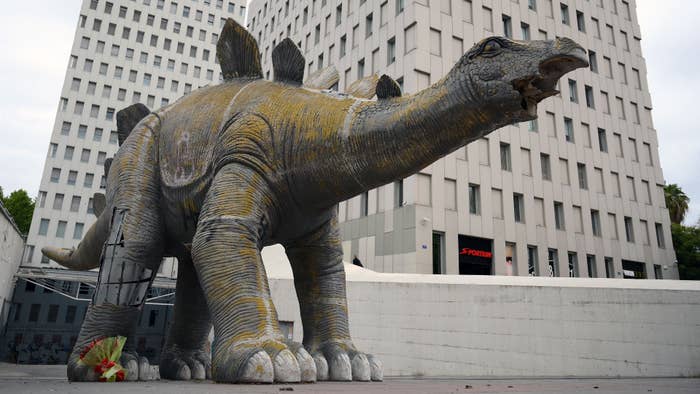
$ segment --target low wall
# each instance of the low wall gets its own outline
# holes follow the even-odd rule
[[[20,264],[25,243],[25,239],[21,234],[14,221],[1,202],[0,204],[0,328],[4,327],[9,313],[12,300],[12,292],[14,288],[14,276]]]
[[[624,376],[700,376],[700,282],[649,280],[454,276],[441,275],[381,274],[346,265],[351,332],[357,347],[381,357],[387,376],[496,376],[503,377]],[[301,340],[302,331],[290,271],[287,267],[268,268],[271,290],[281,320],[294,321],[294,339]]]

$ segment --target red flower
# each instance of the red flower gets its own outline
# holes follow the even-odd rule
[[[124,381],[125,379],[125,374],[123,370],[118,370],[116,374],[116,381]]]
[[[107,358],[105,358],[101,361],[102,362],[94,367],[94,371],[100,375],[107,371],[115,365],[115,361],[111,361]]]
[[[83,350],[80,354],[80,359],[83,359],[86,354],[99,342],[104,338],[99,338],[90,342],[87,347],[83,349]]]

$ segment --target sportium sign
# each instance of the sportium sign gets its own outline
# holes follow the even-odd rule
[[[492,275],[492,241],[488,239],[459,235],[458,238],[459,249],[458,253],[459,263],[459,273],[462,275]]]

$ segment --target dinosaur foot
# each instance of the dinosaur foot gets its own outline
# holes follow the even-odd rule
[[[173,380],[202,380],[211,378],[211,360],[209,355],[205,352],[201,350],[183,350],[173,346],[164,350],[161,356],[160,367],[160,372],[161,378]]]
[[[126,377],[126,381],[146,381],[159,380],[159,371],[158,366],[151,366],[147,358],[140,356],[135,352],[124,351],[121,356],[120,363],[127,372]]]
[[[255,383],[270,383],[277,382],[281,383],[312,382],[316,380],[316,368],[313,358],[301,345],[290,344],[290,348],[282,342],[272,341],[265,341],[253,347],[249,346],[228,349],[216,348],[212,364],[212,378],[218,382]]]
[[[151,366],[146,357],[140,357],[134,352],[130,352],[124,351],[119,362],[126,371],[126,381],[147,381],[159,379],[159,372],[157,366]],[[90,367],[78,361],[80,356],[75,355],[71,355],[67,367],[67,374],[70,381],[84,382],[99,381],[99,375]]]
[[[337,344],[331,344],[321,347],[322,350],[313,353],[313,358],[316,364],[317,374],[317,380],[322,381],[326,380],[337,381],[383,381],[383,368],[381,362],[374,356],[356,351],[353,347],[346,348]]]

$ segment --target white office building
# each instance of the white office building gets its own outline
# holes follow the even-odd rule
[[[97,192],[104,193],[105,183],[103,163],[118,150],[115,113],[133,103],[141,102],[153,110],[172,102],[194,89],[220,81],[220,69],[216,61],[216,43],[224,21],[231,17],[243,25],[246,13],[246,0],[84,0],[79,11],[75,35],[57,111],[28,240],[23,265],[54,267],[58,266],[42,256],[39,249],[47,245],[69,248],[77,245],[84,234],[96,219],[93,213],[93,195]],[[172,275],[176,269],[171,262],[161,266],[161,274]]]
[[[588,50],[591,66],[565,75],[560,82],[561,95],[547,99],[539,105],[539,121],[505,127],[453,153],[408,178],[380,187],[340,204],[339,210],[346,262],[358,258],[365,267],[382,272],[598,277],[677,278],[678,274],[663,193],[664,178],[659,160],[657,135],[652,122],[652,104],[648,88],[635,0],[252,0],[246,25],[259,42],[265,76],[272,77],[271,51],[286,36],[299,45],[307,61],[307,74],[332,64],[339,72],[339,91],[361,77],[384,73],[395,79],[407,94],[415,93],[440,79],[475,42],[492,34],[520,39],[551,39],[568,36]]]

